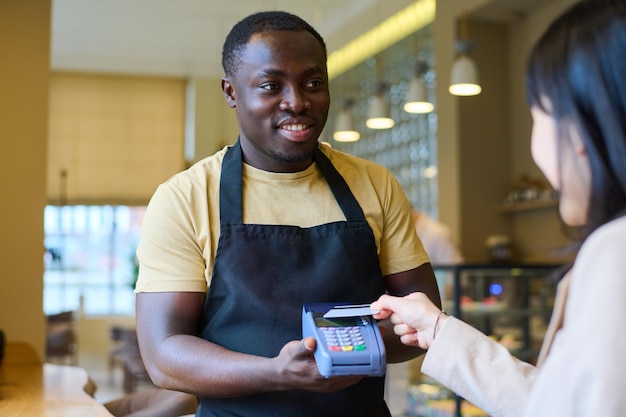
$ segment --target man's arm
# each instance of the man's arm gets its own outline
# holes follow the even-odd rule
[[[430,263],[426,263],[416,268],[411,270],[385,276],[384,278],[387,291],[390,295],[399,296],[404,296],[413,292],[424,292],[428,297],[437,307],[441,308],[441,299],[434,272]],[[384,329],[385,336],[384,336],[387,353],[387,359],[389,363],[402,362],[417,357],[425,352],[421,349],[404,345],[400,342],[399,337],[394,334],[393,329],[393,325],[388,318],[377,323]]]
[[[358,382],[360,377],[325,378],[320,375],[312,355],[315,348],[315,339],[309,338],[287,343],[276,358],[268,358],[231,351],[197,336],[198,324],[206,294],[195,292],[163,292],[159,293],[138,293],[136,297],[136,325],[141,354],[149,374],[155,384],[164,388],[186,392],[205,397],[231,397],[271,391],[280,391],[292,389],[302,389],[321,392],[334,392]]]

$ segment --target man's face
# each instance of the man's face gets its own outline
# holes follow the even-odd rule
[[[327,118],[330,101],[326,64],[323,47],[313,35],[306,31],[270,31],[255,34],[241,53],[241,63],[232,76],[223,80],[222,85],[225,96],[230,106],[235,108],[239,124],[241,145],[245,162],[259,169],[276,172],[296,172],[304,169],[312,163],[312,156]]]

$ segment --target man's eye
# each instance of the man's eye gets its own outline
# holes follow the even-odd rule
[[[309,81],[306,85],[310,88],[316,88],[322,85],[322,82],[318,80],[311,80],[313,81]]]
[[[273,83],[264,83],[266,84],[262,84],[260,87],[265,90],[274,90],[278,88],[278,85]]]

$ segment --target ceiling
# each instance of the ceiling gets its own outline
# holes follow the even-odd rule
[[[546,0],[495,0],[493,1],[486,1],[485,4],[472,11],[471,17],[486,20],[503,23],[512,22],[523,18],[535,9],[550,2]]]
[[[137,73],[180,76],[222,76],[221,61],[222,44],[228,32],[233,25],[247,15],[260,10],[285,10],[298,15],[313,25],[327,41],[329,50],[333,50],[329,40],[350,21],[358,20],[367,13],[382,7],[384,0],[147,0],[52,0],[52,23],[51,64],[53,70]],[[411,4],[409,0],[393,0],[393,3]]]
[[[52,23],[51,66],[53,70],[195,77],[199,76],[222,77],[221,50],[224,38],[235,23],[249,14],[261,10],[284,10],[297,14],[313,25],[325,39],[330,52],[407,6],[416,0],[146,0],[52,0]],[[509,21],[520,17],[526,12],[544,2],[544,0],[485,0],[483,8],[471,16],[499,21]],[[446,4],[440,0],[439,7]]]

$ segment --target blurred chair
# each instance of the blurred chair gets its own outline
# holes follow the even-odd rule
[[[116,417],[177,417],[185,415],[194,415],[198,407],[199,402],[197,397],[190,394],[158,388],[151,388],[153,389],[142,390],[105,403],[104,404],[108,411]]]
[[[118,326],[111,327],[110,336],[115,343],[114,347],[109,351],[109,377],[112,378],[112,373],[116,365],[121,366],[123,371],[123,388],[125,393],[129,394],[135,392],[139,383],[152,383],[141,357],[137,339],[136,330],[133,328]]]
[[[117,325],[113,325],[110,329],[110,339],[113,345],[108,354],[108,370],[109,380],[112,384],[113,378],[113,373],[115,368],[122,365],[122,359],[127,350],[126,341],[129,338],[124,334],[127,332],[134,332],[134,329]]]
[[[77,352],[78,348],[76,334],[73,311],[67,311],[56,314],[47,315],[46,342],[46,361],[60,363],[75,365],[77,364]]]

